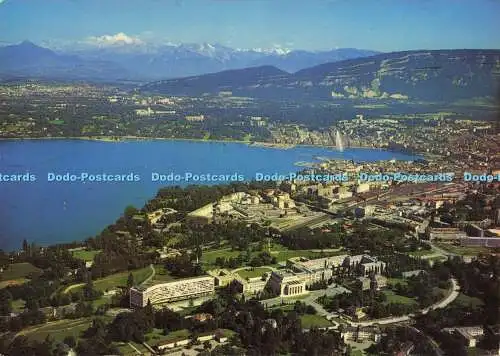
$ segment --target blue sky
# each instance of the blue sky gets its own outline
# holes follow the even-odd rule
[[[0,42],[5,43],[15,43],[27,39],[37,43],[109,43],[116,41],[135,43],[185,42],[190,43],[211,42],[238,48],[268,48],[280,46],[285,48],[315,50],[342,47],[352,47],[385,51],[414,49],[463,48],[500,48],[500,0],[287,0],[4,0],[0,0]]]

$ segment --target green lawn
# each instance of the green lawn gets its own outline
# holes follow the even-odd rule
[[[125,272],[121,272],[93,281],[94,288],[103,292],[107,290],[111,290],[121,286],[126,286],[128,278],[129,271]],[[143,268],[132,271],[134,278],[135,283],[138,284],[142,283],[147,277],[151,275],[151,268],[148,266]],[[64,293],[67,293],[69,291],[75,291],[79,289],[83,288],[84,284],[80,283],[74,287],[70,286],[65,289]]]
[[[431,255],[437,252],[433,251],[435,250],[430,249],[428,250],[423,249],[415,251],[414,251],[407,253],[411,256],[419,257],[424,256]]]
[[[310,250],[291,250],[286,247],[279,244],[274,243],[271,252],[272,256],[276,257],[277,261],[280,262],[285,261],[291,258],[298,257],[305,257],[311,259],[319,258],[323,256],[331,256],[342,255],[347,253],[343,250],[332,252],[323,252],[323,253]]]
[[[399,295],[395,294],[395,292],[390,290],[387,290],[383,292],[386,295],[387,299],[386,303],[406,304],[413,304],[417,303],[414,299]]]
[[[111,305],[112,296],[110,295],[108,295],[104,296],[104,295],[99,298],[95,300],[91,301],[92,305],[95,309],[103,305],[107,304]]]
[[[43,342],[48,335],[56,341],[62,341],[67,336],[73,335],[77,339],[79,338],[81,333],[87,329],[91,324],[93,318],[80,318],[82,319],[69,320],[67,319],[48,323],[41,326],[36,326],[20,332],[29,338],[29,339]]]
[[[222,249],[206,251],[203,251],[201,260],[203,264],[208,265],[215,265],[215,260],[219,257],[229,258],[233,257],[234,258],[238,256],[241,252],[242,251],[233,251],[229,248],[225,249]]]
[[[466,295],[462,293],[460,293],[455,301],[453,301],[452,306],[467,307],[471,306],[474,310],[484,305],[483,301],[480,299],[476,297],[471,297]]]
[[[31,274],[37,274],[41,273],[41,270],[31,264],[32,263],[25,262],[21,263],[15,263],[8,266],[4,271],[0,273],[3,281],[12,280],[19,280],[23,278],[27,277]]]
[[[55,120],[47,121],[51,124],[58,125],[61,125],[65,123],[64,120],[56,119]]]
[[[150,355],[149,351],[144,345],[133,342],[128,343],[122,342],[117,342],[112,344],[114,345],[112,346],[116,346],[122,355],[127,356],[138,355],[137,351],[135,349],[139,350],[143,355]]]
[[[94,281],[94,288],[103,291],[110,290],[116,288],[120,286],[126,286],[128,276],[130,272],[128,271],[114,274],[104,278]],[[151,275],[151,269],[149,266],[141,269],[136,270],[132,271],[134,278],[135,283],[138,284],[142,283],[147,277]]]
[[[239,274],[242,278],[248,278],[259,277],[263,275],[264,273],[268,273],[272,271],[270,268],[264,267],[256,267],[254,268],[252,267],[247,268],[249,269],[241,270],[235,273]]]
[[[345,254],[345,251],[325,252],[324,253],[308,250],[290,250],[286,247],[276,243],[273,243],[271,249],[271,255],[276,258],[278,262],[283,262],[294,257],[306,257],[312,259],[324,256],[332,256]],[[215,250],[203,251],[201,260],[207,269],[215,268],[215,261],[218,257],[231,258],[235,258],[241,254],[245,254],[245,251],[232,250],[229,248]],[[252,251],[251,257],[256,256],[263,251]]]
[[[316,315],[305,314],[300,317],[301,319],[302,328],[308,329],[312,327],[325,327],[334,326],[331,322],[327,320],[323,317]]]
[[[472,247],[458,246],[450,244],[442,243],[436,243],[437,246],[444,250],[458,255],[467,256],[475,256],[479,254],[480,253],[487,253],[490,251],[488,248],[480,247]]]
[[[72,252],[72,254],[74,258],[80,259],[87,262],[88,261],[93,261],[93,260],[95,256],[96,255],[102,251],[100,250],[77,250]]]
[[[160,282],[165,282],[170,281],[174,279],[164,267],[163,265],[154,265],[155,271],[156,271],[153,281]]]
[[[273,306],[269,307],[269,310],[277,309],[281,309],[285,314],[289,312],[294,310],[294,305],[292,302],[291,304],[287,304],[281,305],[280,304]]]
[[[153,329],[153,331],[145,335],[146,341],[149,345],[154,346],[161,342],[172,340],[182,337],[183,338],[187,338],[191,335],[190,334],[189,330],[185,329],[170,332],[168,335],[163,335],[163,330],[159,329]]]
[[[228,337],[228,338],[234,335],[235,334],[236,334],[233,330],[227,329],[219,329],[223,336]]]
[[[13,279],[2,281],[0,281],[0,289],[5,288],[9,286],[20,285],[25,283],[29,281],[29,279],[23,278],[19,278],[17,279]]]
[[[399,284],[404,285],[408,284],[407,283],[406,279],[402,278],[388,278],[387,283],[390,286],[394,286],[399,283]]]
[[[23,311],[24,311],[25,305],[25,301],[21,299],[17,299],[12,301],[12,308],[13,312],[17,312],[19,313]]]
[[[429,258],[426,260],[429,261],[431,263],[439,262],[443,262],[447,260],[447,257],[445,256],[437,256]]]

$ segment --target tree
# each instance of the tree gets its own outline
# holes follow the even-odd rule
[[[376,277],[374,273],[372,273],[370,277],[370,300],[372,303],[374,299],[378,288],[378,283]]]
[[[74,336],[73,335],[69,335],[64,338],[63,342],[71,348],[74,348],[76,345],[76,340]]]
[[[124,211],[124,217],[128,220],[132,218],[132,217],[138,213],[138,211],[134,206],[130,205],[126,207]]]
[[[131,271],[128,276],[127,283],[127,287],[130,288],[134,286],[135,285],[134,276]]]
[[[8,291],[4,289],[0,290],[0,314],[1,316],[5,316],[10,314],[12,310],[12,298],[13,300],[12,294]]]

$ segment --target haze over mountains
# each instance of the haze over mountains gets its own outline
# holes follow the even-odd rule
[[[117,80],[138,80],[147,81],[196,75],[232,69],[268,65],[272,65],[289,72],[294,72],[301,69],[324,63],[369,56],[380,52],[350,48],[336,49],[328,51],[311,52],[302,50],[292,51],[277,48],[269,50],[257,49],[244,50],[231,48],[215,44],[188,44],[152,46],[134,45],[100,46],[53,51],[26,41],[20,44],[0,47],[0,77],[37,77],[53,79],[82,79],[112,81]]]
[[[500,74],[500,50],[424,50],[384,53],[354,49],[342,49],[320,52],[274,50],[249,50],[233,49],[218,45],[202,44],[164,45],[157,47],[131,46],[114,46],[83,48],[57,52],[26,41],[18,45],[0,47],[0,79],[21,78],[38,78],[60,80],[115,81],[127,80],[149,82],[141,87],[144,91],[173,95],[189,95],[216,94],[221,91],[231,91],[233,95],[258,97],[268,99],[295,99],[322,100],[358,98],[400,100],[451,101],[479,98],[493,97],[497,94]]]
[[[493,97],[497,94],[500,75],[500,50],[433,50],[431,51],[412,51],[384,53],[369,57],[353,59],[319,65],[290,74],[272,66],[265,66],[185,78],[160,81],[143,86],[142,90],[174,95],[201,95],[205,93],[215,94],[221,91],[231,91],[234,96],[247,96],[271,99],[295,99],[328,100],[332,98],[362,98],[400,100],[421,100],[434,102]]]

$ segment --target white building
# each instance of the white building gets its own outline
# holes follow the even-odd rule
[[[273,271],[269,280],[269,285],[272,291],[276,294],[280,296],[292,296],[304,294],[308,293],[306,286],[304,281],[299,278],[296,274],[291,271]]]
[[[171,281],[146,287],[135,287],[130,289],[130,307],[142,307],[146,306],[149,300],[153,305],[166,303],[200,297],[210,295],[214,293],[215,286],[214,283],[214,277],[210,276],[203,276],[197,277]]]
[[[330,279],[333,275],[333,270],[341,266],[347,255],[339,255],[330,257],[311,260],[304,258],[292,258],[287,261],[288,267],[297,275],[300,280],[304,281],[307,286],[309,286],[317,282],[326,281]]]

